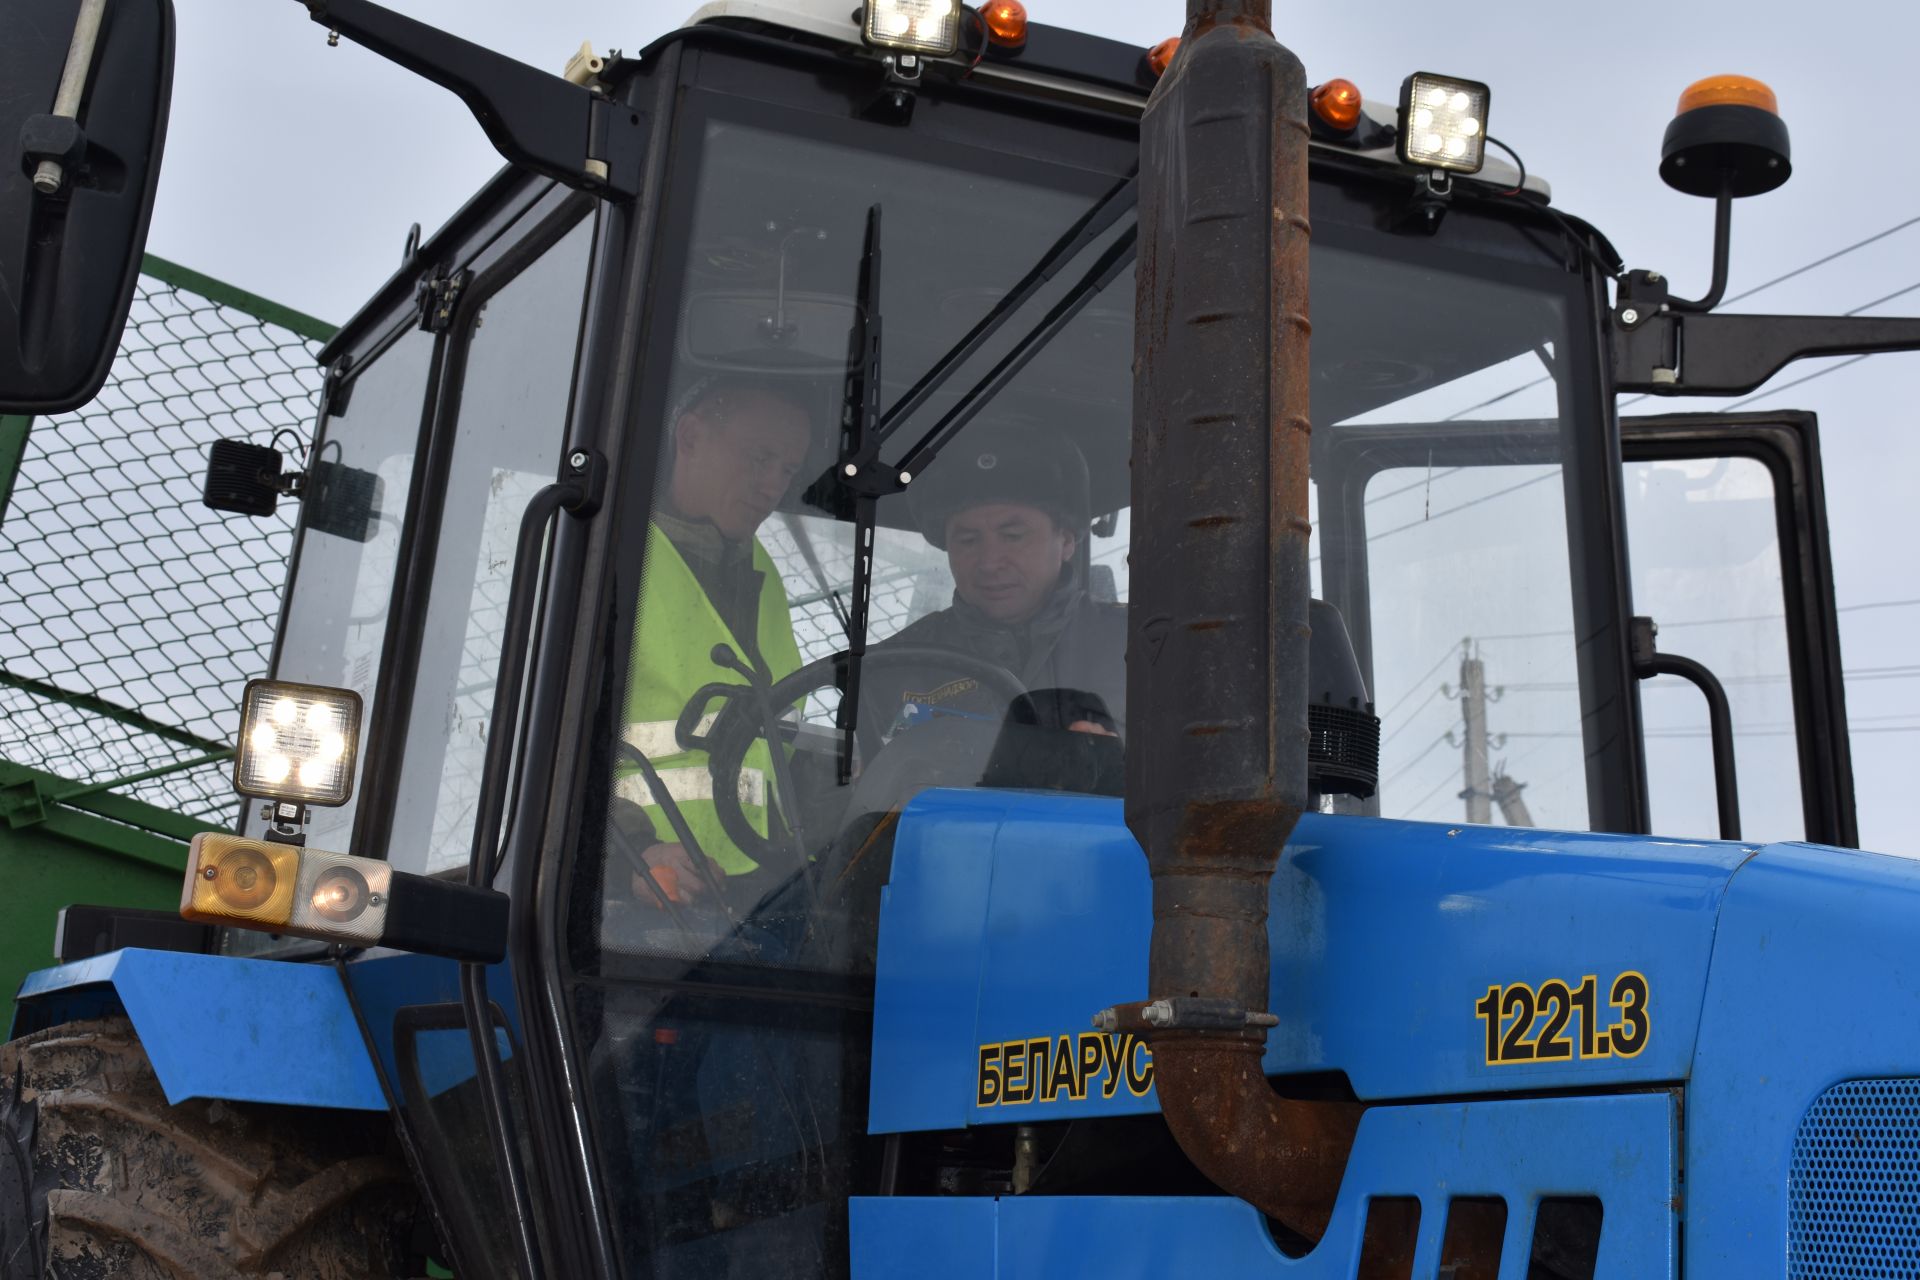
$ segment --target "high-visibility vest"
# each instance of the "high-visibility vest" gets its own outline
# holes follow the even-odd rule
[[[681,750],[674,731],[682,710],[699,689],[713,683],[744,684],[737,674],[712,663],[713,646],[724,642],[749,663],[751,659],[714,607],[683,557],[659,527],[650,524],[626,706],[625,741],[651,761],[704,853],[731,875],[752,871],[757,865],[728,838],[717,817],[707,752]],[[792,629],[785,587],[769,555],[755,538],[752,549],[753,565],[762,575],[756,638],[760,657],[776,682],[801,667],[801,659]],[[742,809],[757,832],[767,833],[767,805],[773,790],[770,751],[763,737],[748,750],[737,782]],[[628,762],[617,766],[617,793],[645,808],[660,840],[671,842],[679,839],[643,776]],[[721,705],[716,699],[708,713],[709,719]]]

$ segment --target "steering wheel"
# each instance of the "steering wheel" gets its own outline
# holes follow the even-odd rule
[[[725,699],[703,741],[708,754],[717,817],[724,831],[739,849],[758,864],[791,856],[754,828],[741,806],[739,781],[746,755],[755,741],[767,736],[759,702],[750,689],[739,685],[710,685],[696,694],[680,718],[680,740],[687,745],[690,727],[704,717],[706,704],[716,695]],[[903,668],[936,667],[975,678],[1008,703],[1028,692],[1020,679],[1004,667],[965,653],[928,646],[892,646],[868,652],[861,661],[863,681],[867,675]],[[766,703],[774,716],[819,690],[844,687],[849,656],[843,652],[816,659],[771,685]],[[855,712],[861,744],[870,752],[878,747],[878,733],[860,722]],[[797,797],[787,797],[789,805],[797,803]]]

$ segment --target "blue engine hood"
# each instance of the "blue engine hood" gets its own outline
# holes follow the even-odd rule
[[[1694,1060],[1717,924],[1734,872],[1761,852],[1758,846],[1465,826],[1457,827],[1313,814],[1303,817],[1274,875],[1272,893],[1272,1009],[1280,1016],[1264,1061],[1271,1076],[1340,1071],[1366,1101],[1684,1082]],[[1145,997],[1151,914],[1147,865],[1114,800],[1044,794],[938,791],[917,798],[903,816],[883,905],[876,1004],[872,1128],[885,1132],[1156,1110],[1145,1044],[1099,1042],[1088,1020],[1104,1006]],[[1645,978],[1648,1031],[1636,1053],[1583,1056],[1579,1013],[1566,1026],[1567,1059],[1489,1062],[1486,1024],[1476,1007],[1492,991],[1595,979],[1598,1031],[1623,1019],[1611,984],[1631,973]],[[1550,1018],[1543,1003],[1535,1038]]]

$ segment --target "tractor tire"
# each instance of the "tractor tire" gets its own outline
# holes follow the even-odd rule
[[[169,1106],[129,1021],[117,1017],[53,1027],[0,1047],[0,1280],[387,1280],[405,1274],[404,1249],[418,1199],[405,1167],[394,1155],[389,1117],[199,1099]]]

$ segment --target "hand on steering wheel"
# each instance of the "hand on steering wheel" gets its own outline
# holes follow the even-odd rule
[[[717,819],[734,844],[758,864],[782,858],[783,849],[753,827],[740,802],[739,777],[753,743],[767,735],[755,700],[746,688],[727,696],[703,742],[708,753]],[[937,667],[974,677],[1008,703],[1028,692],[1018,677],[1003,667],[962,652],[926,646],[890,646],[869,651],[862,659],[862,678],[892,669]],[[772,685],[767,700],[775,716],[822,689],[844,688],[848,654],[838,653],[810,662]],[[863,723],[856,708],[856,723],[862,746],[869,751],[877,749],[879,738],[874,726]],[[798,803],[797,797],[781,797],[789,807]],[[710,685],[702,697],[716,690]]]

